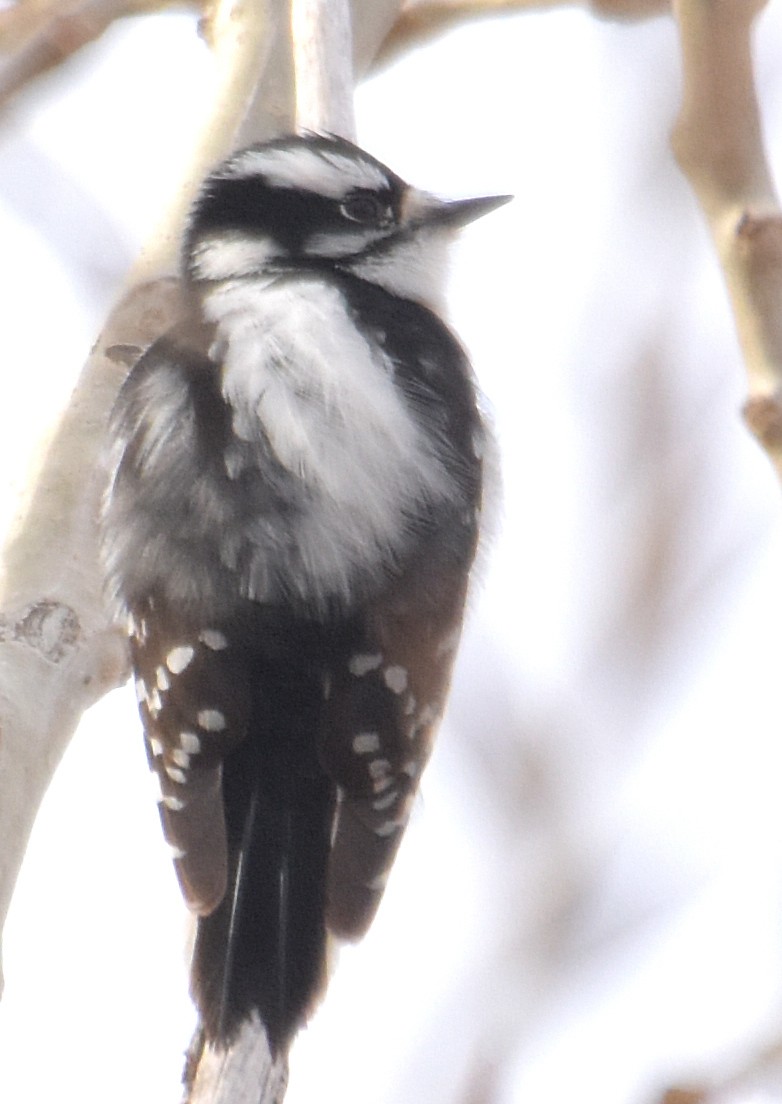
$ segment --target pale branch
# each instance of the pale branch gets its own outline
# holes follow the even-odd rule
[[[127,650],[105,610],[94,528],[103,488],[101,457],[105,417],[124,375],[127,355],[135,355],[154,338],[167,311],[172,288],[166,284],[137,288],[112,315],[87,364],[42,461],[35,487],[6,543],[0,586],[0,839],[0,928],[4,920],[37,810],[60,757],[85,708],[128,677]]]
[[[752,26],[767,0],[673,0],[683,59],[683,102],[672,137],[674,151],[704,210],[726,279],[747,371],[749,396],[745,408],[745,419],[768,453],[782,479],[782,213],[766,157],[754,81],[751,46]]]
[[[245,1023],[236,1039],[227,1050],[217,1050],[205,1042],[202,1032],[198,1028],[189,1047],[183,1080],[184,1086],[184,1104],[282,1104],[287,1087],[288,1075],[287,1060],[283,1055],[274,1060],[269,1051],[264,1030],[259,1019],[255,1018]]]
[[[62,0],[55,0],[51,4],[34,6],[18,4],[0,15],[0,107],[38,77],[61,64],[84,46],[98,39],[113,22],[122,17],[161,8],[170,4],[173,0],[73,0],[64,6]]]
[[[293,0],[291,26],[294,62],[297,128],[337,134],[348,139],[355,139],[353,51],[350,7],[347,1],[335,3],[330,0]]]
[[[204,10],[203,24],[208,27],[213,21],[211,10],[223,11],[225,4],[208,0],[74,0],[64,9],[62,0],[48,0],[39,4],[19,3],[0,14],[0,108],[40,76],[57,67],[86,45],[98,39],[109,26],[119,18],[183,5]],[[384,65],[408,50],[426,42],[467,21],[526,10],[558,7],[573,0],[422,0],[407,4],[397,18],[390,21],[382,38],[382,45],[367,53],[360,39],[354,39],[354,58],[357,74],[361,75],[369,66]],[[622,20],[642,19],[670,9],[671,0],[582,0],[597,16]],[[325,119],[320,128],[347,135],[351,132],[350,117],[334,126]],[[327,18],[322,24],[326,34],[342,35],[342,30]],[[378,13],[384,16],[400,4],[379,4]],[[302,105],[302,116],[314,115],[310,106]],[[353,0],[351,7],[362,9],[362,0]],[[315,50],[321,48],[314,36],[310,36]],[[316,11],[318,3],[312,0],[311,7]],[[324,1],[323,12],[330,10]]]
[[[403,7],[399,19],[395,22],[376,57],[376,65],[381,66],[389,64],[401,55],[465,23],[485,18],[506,16],[524,11],[539,10],[563,6],[567,2],[572,7],[572,0],[410,0]],[[580,0],[596,15],[606,18],[628,20],[643,19],[670,9],[670,0]]]

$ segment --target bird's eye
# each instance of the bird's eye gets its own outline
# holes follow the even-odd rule
[[[391,208],[384,199],[370,193],[357,193],[350,196],[340,204],[340,211],[343,216],[351,221],[368,226],[378,226],[391,221],[392,217]]]

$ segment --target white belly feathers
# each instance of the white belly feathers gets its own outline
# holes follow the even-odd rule
[[[452,499],[456,493],[437,444],[416,421],[381,347],[364,336],[355,326],[339,288],[301,276],[282,280],[244,279],[218,284],[204,300],[205,315],[218,326],[212,356],[222,364],[222,392],[232,411],[234,432],[245,443],[266,441],[279,465],[291,475],[301,492],[295,538],[301,596],[320,600],[344,596],[356,569],[376,569],[403,550],[410,536],[406,522],[423,507]],[[263,580],[277,574],[267,557],[275,551],[257,544],[257,570],[250,569],[249,597],[263,599]]]

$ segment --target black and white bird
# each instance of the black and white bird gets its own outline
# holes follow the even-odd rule
[[[509,196],[445,202],[411,187],[364,151],[337,137],[294,136],[241,150],[209,174],[194,205],[184,245],[185,319],[142,354],[121,390],[111,421],[111,478],[103,517],[104,553],[110,590],[127,620],[135,682],[150,763],[158,781],[161,819],[187,904],[198,916],[191,983],[206,1037],[217,1046],[229,1045],[247,1018],[260,1017],[274,1052],[283,1052],[324,988],[328,935],[351,939],[364,934],[378,906],[444,706],[479,529],[485,432],[466,355],[436,312],[443,251],[458,228],[503,203]]]

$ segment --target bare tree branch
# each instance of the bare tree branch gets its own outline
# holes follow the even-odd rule
[[[122,17],[167,6],[174,0],[73,0],[64,11],[62,0],[44,5],[19,4],[0,15],[0,49],[7,55],[0,65],[0,107],[4,106],[15,94],[42,74],[58,66],[85,45],[99,38],[111,23]],[[200,0],[191,0],[195,6]]]
[[[292,0],[292,30],[296,94],[296,118],[298,128],[335,133],[347,138],[355,137],[355,118],[353,104],[354,77],[352,59],[353,52],[350,8],[347,2],[330,3],[326,0]],[[342,64],[334,64],[336,59],[342,59]]]
[[[704,210],[726,278],[747,370],[749,396],[745,409],[745,419],[770,456],[782,478],[782,213],[764,150],[751,56],[751,30],[755,18],[765,5],[765,0],[675,0],[674,6],[681,42],[684,81],[683,104],[672,138],[674,151]]]
[[[282,1104],[287,1086],[287,1060],[283,1055],[273,1060],[270,1054],[264,1030],[259,1020],[254,1019],[244,1025],[238,1038],[227,1051],[219,1051],[206,1044],[202,1033],[197,1029],[190,1046],[183,1079],[185,1091],[183,1104],[241,1104],[246,1101],[250,1104]]]
[[[405,52],[422,45],[463,24],[477,19],[505,16],[529,10],[538,10],[562,6],[564,0],[422,0],[414,1],[405,5],[401,14],[383,43],[376,60],[378,66],[389,64]],[[670,0],[580,0],[598,16],[616,19],[641,19],[670,9]]]
[[[171,286],[140,287],[123,301],[107,323],[43,460],[35,488],[6,544],[0,594],[0,773],[2,784],[0,811],[0,925],[4,920],[38,806],[60,757],[84,709],[128,676],[125,644],[109,622],[102,595],[94,524],[103,490],[100,461],[105,416],[123,376],[125,352],[138,350],[150,342],[167,310]]]

